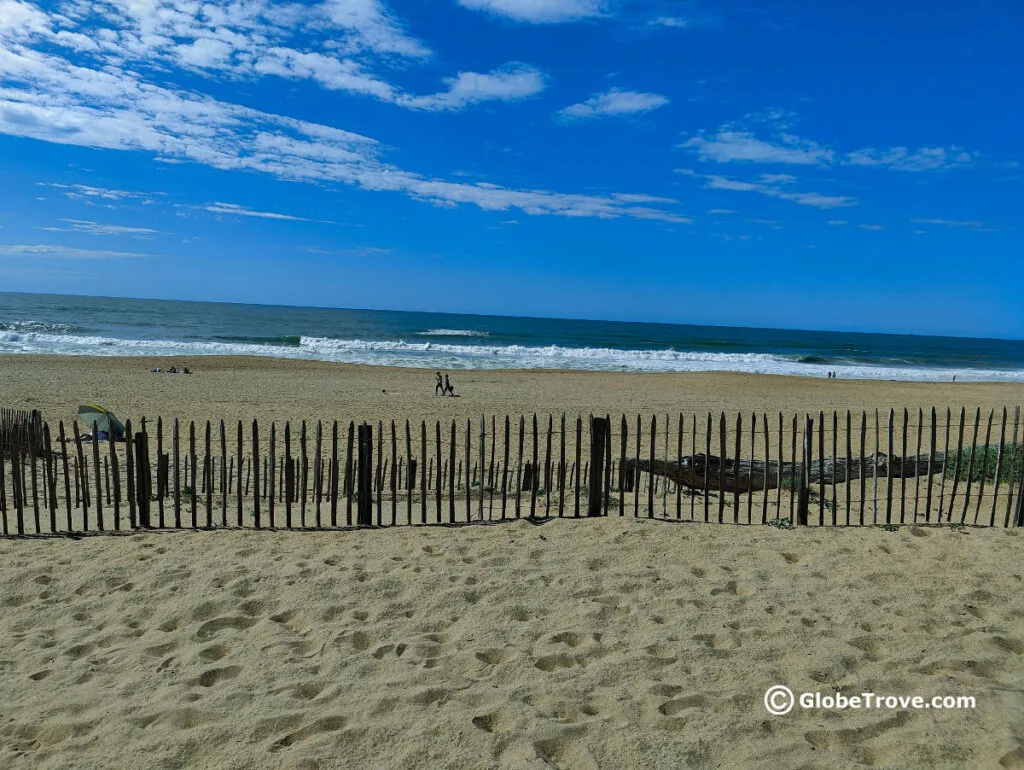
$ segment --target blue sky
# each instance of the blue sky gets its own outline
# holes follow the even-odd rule
[[[0,0],[0,286],[1,290],[737,325],[1024,337],[1022,252],[1024,84],[1024,8],[1015,0],[963,3],[666,2],[662,0],[329,0],[322,2],[111,0],[40,3]]]

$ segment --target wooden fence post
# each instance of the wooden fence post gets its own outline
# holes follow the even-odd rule
[[[134,452],[136,464],[136,480],[135,485],[138,508],[139,526],[143,528],[151,527],[150,518],[150,494],[151,480],[148,451],[148,435],[143,432],[137,432],[135,436],[135,443]]]
[[[172,457],[173,471],[172,476],[173,482],[173,499],[175,522],[175,528],[181,528],[181,517],[180,494],[181,490],[180,479],[179,419],[175,417],[172,424]],[[193,520],[193,528],[197,522]]]
[[[354,421],[350,420],[347,435],[347,444],[344,481],[344,488],[346,499],[346,526],[352,526],[352,499],[354,459],[354,431],[355,433]]]
[[[627,478],[630,478],[627,473],[626,464],[626,458],[628,438],[628,422],[624,413],[621,418],[620,429],[620,459],[618,471],[619,503],[619,516],[624,518],[625,512],[625,501],[627,489]]]
[[[205,430],[204,481],[206,496],[205,504],[206,514],[206,527],[213,527],[213,521],[214,474],[215,475],[214,459],[211,448],[211,422],[207,419]]]
[[[364,422],[358,426],[358,467],[357,490],[357,526],[371,526],[373,522],[373,477],[372,473],[373,463],[373,451],[372,426]]]
[[[253,481],[254,524],[257,529],[261,528],[261,512],[260,475],[259,434],[258,421],[254,418],[252,426],[252,457],[250,465]]]
[[[120,501],[121,491],[120,468],[113,432],[112,429],[108,434],[108,445],[110,461],[113,478],[113,486],[114,530],[120,530]],[[54,508],[51,512],[51,527],[55,530],[56,510],[56,498],[54,493],[53,502]],[[47,426],[45,429],[45,439],[47,444],[49,444],[49,431]],[[49,447],[47,447],[47,452],[49,455]]]
[[[647,518],[654,518],[655,514],[655,498],[656,476],[654,473],[656,438],[657,434],[657,418],[655,414],[652,414],[651,421],[650,444],[649,457],[650,465],[648,489],[648,503]]]
[[[804,435],[802,445],[802,466],[799,477],[797,507],[795,525],[806,526],[808,522],[810,485],[810,470],[812,446],[813,421],[809,415],[805,415]]]
[[[81,500],[83,512],[83,531],[88,531],[88,504],[87,479],[84,471],[85,463],[81,439],[76,419],[72,424],[74,443],[75,443],[77,456],[77,466],[76,481],[82,484],[81,496]]]
[[[3,533],[6,537],[9,533],[7,510],[5,468],[5,442],[0,435],[0,516],[2,516],[2,523]],[[70,511],[70,499],[67,503],[68,510]]]
[[[602,506],[604,495],[602,487],[604,478],[603,467],[605,460],[605,450],[609,428],[609,419],[590,417],[590,461],[588,491],[588,517],[602,516]]]
[[[1017,493],[1016,506],[1016,513],[1014,523],[1014,527],[1024,527],[1024,473],[1022,473]]]

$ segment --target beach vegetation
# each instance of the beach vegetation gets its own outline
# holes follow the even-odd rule
[[[780,476],[779,483],[780,488],[786,491],[793,492],[799,491],[800,485],[800,477],[794,474]]]
[[[777,519],[769,522],[769,525],[781,529],[792,529],[792,523],[790,517],[781,517]]]
[[[989,482],[995,481],[999,450],[998,445],[989,445],[987,449],[983,446],[965,447],[960,450],[959,472],[956,465],[957,455],[956,450],[952,450],[946,459],[944,477],[950,479],[954,478],[958,473],[960,481],[967,481],[970,471],[970,482],[978,482],[984,479]],[[1002,466],[999,470],[1000,483],[1018,484],[1024,473],[1024,444],[1008,444],[1004,446]],[[970,466],[972,454],[974,459],[973,467]]]
[[[880,528],[885,531],[891,532],[895,532],[900,529],[900,525],[891,523],[887,524],[880,525]]]

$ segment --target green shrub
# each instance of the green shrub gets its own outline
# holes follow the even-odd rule
[[[988,450],[983,446],[967,447],[960,450],[959,480],[967,481],[972,453],[974,457],[974,464],[970,471],[970,482],[978,482],[983,478],[987,481],[995,481],[998,457],[998,445],[989,445]],[[1024,444],[1011,445],[1007,444],[1004,448],[1002,466],[1000,470],[1000,483],[1019,483],[1023,473],[1022,466],[1024,462]],[[957,453],[954,448],[946,459],[945,478],[953,479],[957,471],[956,465]]]

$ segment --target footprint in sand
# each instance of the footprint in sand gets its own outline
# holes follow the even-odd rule
[[[197,630],[195,637],[197,641],[207,641],[211,639],[224,629],[246,630],[256,623],[255,619],[247,617],[226,616],[207,621]]]
[[[220,668],[209,669],[204,672],[193,682],[203,687],[211,687],[219,682],[233,679],[237,677],[241,670],[241,666],[228,666]]]
[[[911,717],[910,712],[901,712],[892,717],[861,728],[855,728],[832,730],[816,730],[805,733],[804,738],[814,747],[820,749],[832,749],[845,747],[875,738],[889,731],[903,726],[909,722]]]
[[[286,735],[279,739],[270,747],[270,751],[280,751],[316,735],[343,730],[348,720],[342,716],[329,716],[324,717],[309,725]]]

